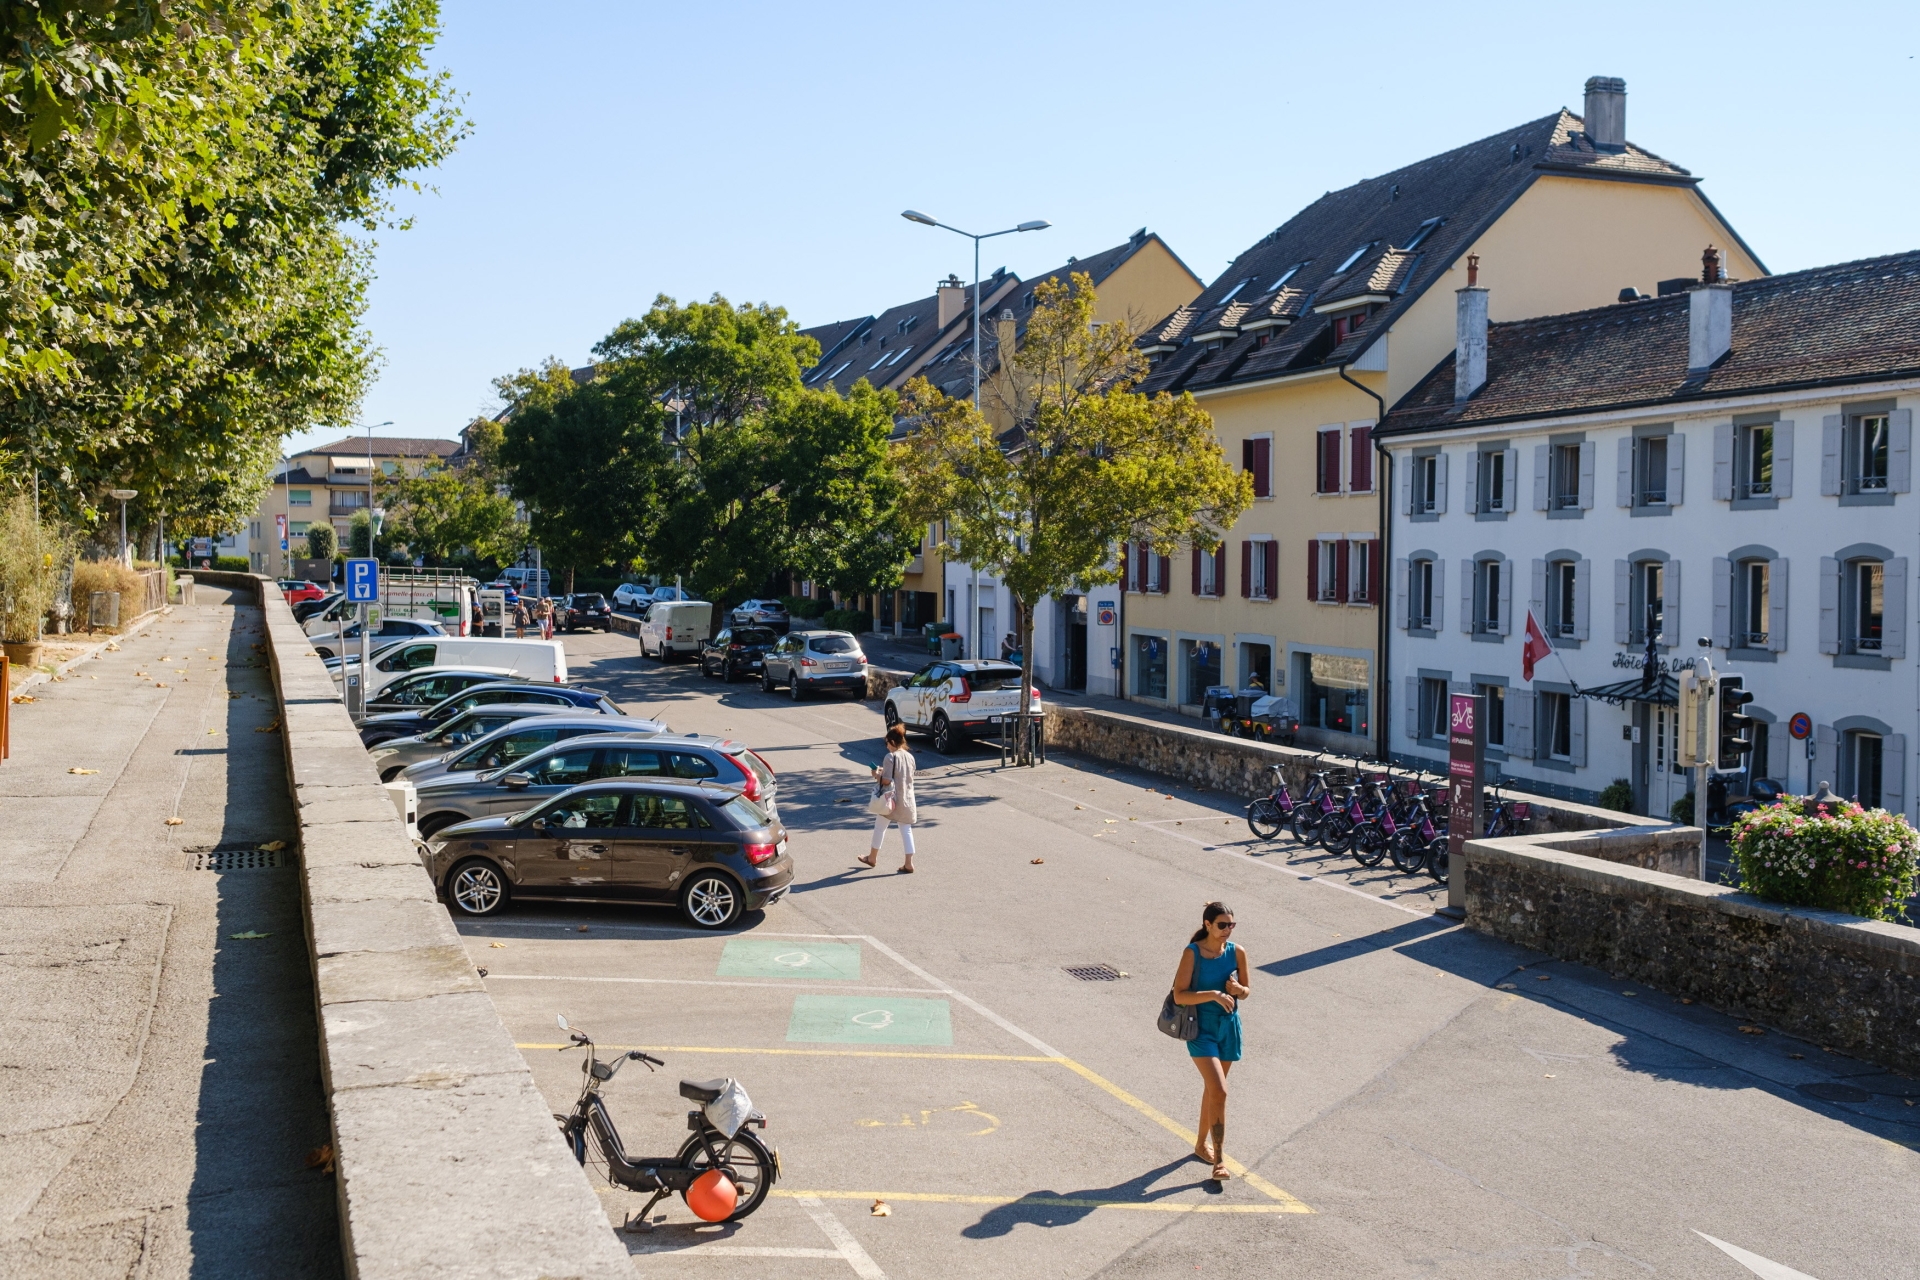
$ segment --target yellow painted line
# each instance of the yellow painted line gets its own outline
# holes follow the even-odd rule
[[[713,1053],[743,1055],[847,1057],[1058,1063],[1177,1136],[1191,1148],[1197,1141],[1197,1135],[1149,1104],[1076,1061],[1062,1056],[869,1051],[824,1049],[703,1047],[695,1046],[600,1046],[596,1046],[614,1053],[637,1047],[651,1053]],[[1258,1211],[1298,1213],[1314,1213],[1308,1205],[1228,1156],[1223,1162],[1230,1172],[1277,1203],[1277,1207]],[[577,1047],[570,1044],[519,1043],[515,1047],[524,1050],[559,1050]],[[1075,1206],[1101,1204],[1108,1202],[1076,1201]],[[1007,1203],[1004,1199],[990,1198],[982,1203]]]
[[[1170,1201],[1130,1201],[1026,1195],[1021,1196],[858,1191],[792,1190],[774,1189],[769,1194],[775,1197],[808,1197],[863,1201],[914,1202],[996,1206],[1023,1205],[1184,1213],[1239,1213],[1262,1214],[1312,1212],[1304,1206],[1295,1209],[1283,1204],[1212,1204]]]

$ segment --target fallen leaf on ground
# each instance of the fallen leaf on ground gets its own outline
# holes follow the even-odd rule
[[[25,694],[12,696],[11,702],[15,704],[35,703],[36,699],[33,696]]]
[[[1128,821],[1136,821],[1138,820],[1136,816],[1129,816]]]
[[[173,826],[184,824],[184,819],[179,817],[169,817],[164,820],[164,825]]]
[[[1687,997],[1680,998],[1680,1003],[1689,1005],[1695,1002],[1693,998]]]
[[[330,1143],[311,1150],[307,1155],[305,1161],[307,1167],[320,1169],[324,1173],[333,1173],[335,1168],[334,1149]]]
[[[1765,1029],[1761,1027],[1753,1025],[1742,1025],[1738,1027],[1739,1033],[1754,1035],[1762,1035],[1766,1034]]]
[[[150,673],[142,671],[136,671],[135,675],[139,678],[148,678]]]
[[[119,651],[120,647],[116,642],[110,642],[104,646],[105,651],[113,652],[114,651]]]
[[[1790,1053],[1788,1056],[1792,1059],[1804,1059],[1804,1055],[1800,1053]]]
[[[70,767],[68,771],[70,774],[83,775],[89,775],[101,772],[97,769],[79,767]]]
[[[1107,824],[1113,824],[1117,823],[1117,819],[1108,818],[1102,820]]]
[[[1040,858],[1034,858],[1029,861],[1033,865],[1040,865],[1044,863],[1044,859]]]
[[[1498,988],[1504,990],[1517,990],[1517,984],[1511,983],[1503,983],[1498,984]]]
[[[496,941],[489,944],[490,948],[501,949],[505,949],[506,943]]]
[[[259,733],[272,733],[278,731],[280,722],[277,718],[265,726],[255,727],[254,732]]]
[[[1637,992],[1631,991],[1624,991],[1620,993],[1626,997],[1633,997],[1637,996]]]
[[[876,1199],[870,1210],[870,1216],[878,1217],[891,1216],[892,1212],[891,1206],[883,1200]]]
[[[159,688],[165,688],[169,687],[165,682],[155,681],[154,683],[154,687]]]
[[[262,845],[258,847],[263,851],[272,852],[278,852],[284,850],[287,846],[287,842],[280,840],[276,840]]]
[[[271,936],[269,933],[254,931],[246,931],[244,932],[230,934],[229,937],[236,940],[253,940],[264,939]]]
[[[1555,1073],[1545,1073],[1544,1077],[1549,1079],[1556,1078]]]
[[[1537,975],[1537,981],[1546,981],[1550,980],[1550,975]]]
[[[584,933],[589,931],[589,926],[584,924],[578,926],[576,931]]]
[[[1080,804],[1077,804],[1074,806],[1075,810],[1084,810],[1085,806]]]
[[[216,735],[220,733],[220,730],[216,729],[208,729],[207,732],[208,735]]]

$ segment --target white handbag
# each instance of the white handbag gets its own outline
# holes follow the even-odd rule
[[[891,818],[893,810],[890,794],[892,788],[890,782],[882,781],[876,784],[876,789],[866,806],[866,814],[880,818]]]

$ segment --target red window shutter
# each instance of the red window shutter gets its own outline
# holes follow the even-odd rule
[[[1265,575],[1267,584],[1266,599],[1278,599],[1279,557],[1279,543],[1275,541],[1267,541],[1263,546],[1265,565]]]
[[[1350,588],[1351,542],[1345,538],[1335,542],[1335,586],[1334,597],[1339,601],[1347,603],[1350,599]]]
[[[1368,542],[1368,591],[1365,603],[1377,606],[1383,602],[1383,557],[1382,542],[1377,538]]]
[[[1243,540],[1240,544],[1241,548],[1240,585],[1240,593],[1243,598],[1250,598],[1252,594],[1252,557],[1253,545],[1251,541]]]
[[[1307,579],[1309,601],[1318,601],[1320,593],[1319,575],[1320,567],[1320,541],[1316,539],[1307,542],[1309,561]]]
[[[1373,453],[1370,439],[1371,427],[1355,426],[1350,433],[1350,463],[1351,489],[1356,492],[1370,491],[1373,487],[1372,476]]]
[[[1338,431],[1319,431],[1316,436],[1316,478],[1317,492],[1324,494],[1339,492],[1340,482],[1339,436]]]
[[[1224,539],[1213,552],[1214,560],[1214,596],[1219,597],[1224,596],[1227,571],[1227,559],[1226,544]]]
[[[1258,442],[1252,439],[1243,439],[1242,446],[1242,469],[1251,474],[1256,473],[1256,447]],[[1256,476],[1253,482],[1257,493],[1260,482]]]
[[[1191,549],[1191,573],[1192,593],[1196,596],[1202,595],[1202,568],[1201,563],[1202,551],[1196,543]]]
[[[1248,469],[1251,471],[1254,495],[1258,498],[1270,497],[1272,492],[1270,459],[1271,455],[1271,440],[1264,438],[1248,442],[1251,446],[1251,461]]]
[[[1157,576],[1159,593],[1164,594],[1170,593],[1171,585],[1171,558],[1164,555],[1158,555],[1159,571]]]

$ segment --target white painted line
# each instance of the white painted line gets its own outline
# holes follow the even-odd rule
[[[904,968],[934,986],[938,991],[951,997],[1048,1057],[1065,1058],[1064,1054],[913,963],[877,938],[867,935],[865,941]]]
[[[738,937],[772,937],[823,940],[859,940],[864,934],[779,933],[762,930],[747,930],[736,933],[717,933],[711,930],[663,925],[582,920],[577,919],[546,923],[529,920],[505,919],[486,922],[490,928],[552,929],[571,933],[577,932],[579,924],[587,924],[590,930],[623,930],[686,937],[708,937],[726,939]],[[461,935],[465,937],[492,937],[491,933],[476,932]]]
[[[1695,1230],[1696,1234],[1764,1280],[1815,1280],[1811,1276],[1754,1254],[1699,1231]]]
[[[666,1243],[655,1245],[628,1245],[629,1252],[636,1256],[731,1257],[843,1259],[844,1255],[837,1249],[794,1247],[748,1246]]]
[[[947,994],[944,988],[917,988],[886,986],[871,986],[853,982],[818,983],[801,981],[763,982],[630,977],[504,974],[489,972],[485,981],[513,980],[585,983],[616,983],[721,987],[760,988],[778,990],[812,989],[857,992],[882,992],[926,995]]]
[[[799,1196],[797,1201],[836,1247],[839,1255],[846,1260],[861,1280],[886,1280],[885,1274],[852,1235],[826,1207],[822,1200],[813,1196]]]

